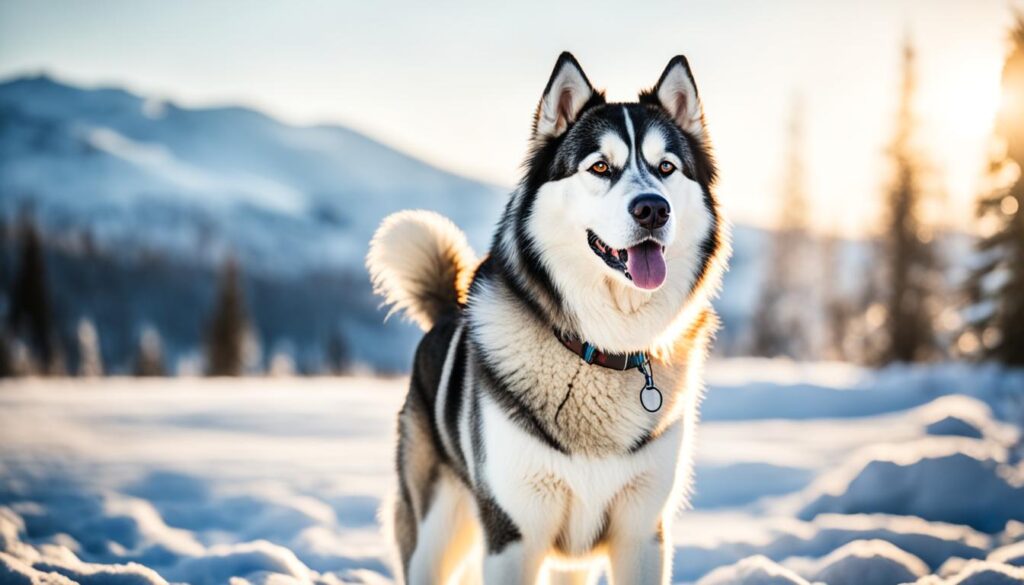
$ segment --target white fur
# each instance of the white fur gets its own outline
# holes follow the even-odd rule
[[[391,306],[388,316],[402,311],[424,330],[429,330],[438,316],[437,299],[455,295],[459,283],[477,263],[476,256],[470,248],[463,233],[448,219],[436,213],[422,210],[410,210],[392,214],[383,221],[370,243],[367,264],[376,292],[384,297],[384,304]]]
[[[612,575],[619,576],[615,583],[662,583],[663,572],[661,555],[654,537],[663,518],[663,505],[671,499],[676,486],[676,462],[682,454],[682,425],[673,426],[637,454],[596,457],[564,455],[550,449],[509,420],[499,408],[488,400],[482,402],[484,427],[487,431],[485,472],[497,503],[508,512],[523,536],[522,544],[515,549],[516,564],[529,569],[539,567],[560,534],[569,553],[575,556],[593,554],[589,548],[602,530],[605,510],[609,510],[608,544]],[[492,562],[505,566],[509,554]],[[523,582],[533,582],[535,575],[523,575]],[[657,579],[642,573],[654,569]],[[638,564],[636,554],[648,562]]]
[[[581,568],[569,567],[571,568],[561,568],[561,570],[552,570],[549,577],[548,585],[595,585],[599,572],[589,567]]]
[[[652,342],[671,327],[690,293],[699,257],[699,247],[712,228],[712,217],[704,202],[701,187],[678,170],[660,182],[641,177],[635,157],[641,154],[646,162],[655,165],[666,159],[681,168],[681,161],[665,152],[665,138],[655,132],[648,132],[640,148],[625,144],[611,131],[601,144],[601,155],[611,164],[627,168],[626,174],[609,190],[606,181],[582,170],[565,179],[545,184],[538,193],[530,222],[531,232],[537,240],[542,259],[568,306],[583,338],[605,351],[635,351],[649,348]],[[591,228],[605,243],[617,249],[631,245],[636,226],[627,206],[639,193],[657,193],[669,200],[672,210],[668,224],[665,256],[668,272],[666,280],[656,291],[641,290],[619,272],[611,270],[590,250],[585,231]]]
[[[416,585],[432,583],[445,584],[457,577],[468,568],[463,566],[472,549],[479,546],[480,536],[479,524],[476,520],[476,510],[473,498],[457,478],[445,473],[438,481],[431,507],[418,528],[417,547],[411,559],[406,581],[407,585]]]
[[[485,464],[474,481],[485,479],[502,509],[508,512],[524,537],[523,541],[484,562],[497,583],[533,583],[531,570],[547,555],[560,532],[567,547],[581,558],[608,556],[614,583],[663,584],[671,573],[671,548],[657,542],[652,535],[659,520],[668,539],[671,532],[672,520],[689,487],[701,384],[702,345],[692,356],[677,356],[673,366],[655,360],[654,376],[667,401],[659,413],[647,413],[638,403],[642,380],[633,372],[618,372],[596,367],[579,367],[579,359],[563,350],[547,329],[523,321],[504,288],[490,284],[479,291],[469,309],[476,337],[486,352],[500,353],[504,358],[496,364],[499,375],[520,390],[528,389],[532,404],[557,404],[564,398],[566,381],[572,378],[574,388],[560,420],[552,416],[552,407],[536,409],[536,414],[557,439],[570,445],[573,455],[564,455],[548,447],[513,423],[486,395],[481,398]],[[607,508],[611,521],[607,544],[595,550],[588,550]],[[625,448],[646,430],[658,434],[658,438],[633,455]],[[498,579],[513,567],[516,581]],[[636,490],[622,489],[642,477]],[[531,351],[514,351],[527,346]]]
[[[435,398],[434,411],[435,420],[445,420],[445,407],[447,403],[451,375],[455,360],[455,354],[458,350],[460,341],[465,329],[464,325],[460,324],[454,333],[447,352],[438,384],[437,394]],[[438,429],[440,437],[447,452],[455,452],[455,447],[452,442],[450,431],[444,425],[440,425]]]

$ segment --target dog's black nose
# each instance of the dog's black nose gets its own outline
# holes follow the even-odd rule
[[[644,194],[638,196],[630,203],[629,211],[634,218],[638,225],[646,229],[653,230],[657,229],[663,226],[668,222],[670,214],[670,206],[668,201],[660,195],[652,194]]]

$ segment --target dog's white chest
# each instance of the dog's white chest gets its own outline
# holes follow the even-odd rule
[[[540,535],[563,553],[572,556],[586,555],[605,535],[611,509],[624,498],[648,498],[659,509],[672,490],[681,442],[681,425],[674,426],[637,453],[606,456],[566,455],[549,447],[517,426],[492,402],[486,400],[481,403],[485,450],[483,470],[486,482],[498,503],[527,534]]]

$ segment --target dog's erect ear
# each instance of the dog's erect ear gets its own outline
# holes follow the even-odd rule
[[[704,123],[703,110],[692,74],[687,59],[679,54],[670,61],[654,88],[641,94],[641,101],[658,103],[668,112],[670,116],[682,129],[699,137],[704,134]]]
[[[534,138],[554,138],[564,133],[577,118],[596,93],[577,61],[570,52],[563,52],[558,59],[536,111],[534,123]]]

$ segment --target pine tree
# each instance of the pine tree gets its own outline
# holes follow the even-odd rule
[[[207,330],[207,373],[212,376],[241,376],[245,369],[249,343],[250,327],[240,280],[240,273],[237,263],[234,259],[228,259],[222,269],[215,308]]]
[[[844,293],[840,282],[830,276],[843,266],[842,243],[838,236],[827,235],[817,239],[819,254],[821,280],[819,297],[823,323],[820,338],[822,349],[819,353],[821,357],[828,360],[845,361],[850,360],[851,352],[848,347],[855,311],[855,301]]]
[[[772,250],[753,321],[751,354],[768,357],[785,356],[795,358],[809,358],[808,325],[805,319],[807,298],[810,293],[804,264],[808,252],[807,205],[804,182],[802,108],[799,100],[794,100],[788,128],[788,147],[785,165],[786,173],[782,181],[779,214],[772,242]]]
[[[19,230],[19,261],[10,296],[10,306],[7,325],[11,335],[17,339],[22,339],[28,348],[31,360],[36,363],[39,371],[45,374],[58,360],[58,352],[55,339],[53,314],[46,279],[46,268],[41,235],[32,219],[27,216],[22,218]]]
[[[98,334],[95,326],[90,319],[84,318],[79,321],[77,329],[78,351],[78,376],[83,377],[97,377],[103,375],[103,367]]]
[[[327,359],[329,372],[334,375],[341,375],[350,369],[350,353],[348,345],[341,331],[335,329],[331,334],[327,346]]]
[[[884,309],[883,338],[880,355],[874,357],[880,363],[920,361],[932,357],[936,350],[934,327],[935,294],[941,283],[934,240],[920,217],[922,200],[925,195],[922,164],[914,144],[916,129],[914,102],[916,90],[915,53],[908,41],[903,48],[902,80],[895,136],[890,151],[893,167],[893,177],[885,198],[885,216],[881,250],[881,305]]]
[[[159,334],[155,328],[147,326],[142,331],[139,337],[134,366],[134,375],[142,377],[158,377],[166,375],[164,363],[162,342]]]
[[[980,199],[978,209],[979,218],[987,232],[978,245],[979,264],[968,279],[968,295],[976,302],[968,313],[968,327],[957,344],[964,353],[972,353],[1013,366],[1024,366],[1024,15],[1018,15],[1012,38],[1013,48],[1004,65],[1002,76],[1003,105],[998,116],[996,133],[1005,143],[1005,152],[993,162],[991,171],[996,187]]]

